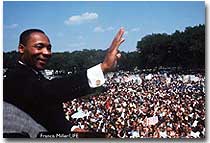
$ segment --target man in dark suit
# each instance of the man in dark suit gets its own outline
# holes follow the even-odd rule
[[[31,117],[39,124],[44,127],[47,131],[56,133],[57,132],[67,133],[70,132],[72,126],[69,121],[65,120],[62,104],[63,101],[70,100],[86,95],[91,92],[95,88],[101,86],[105,81],[103,74],[113,69],[116,65],[117,61],[120,57],[120,52],[119,54],[118,48],[124,40],[122,37],[125,29],[121,28],[115,37],[110,46],[107,52],[103,62],[89,69],[83,73],[78,73],[70,77],[50,80],[48,80],[41,74],[40,70],[43,70],[48,61],[52,55],[51,50],[51,46],[50,41],[46,34],[42,30],[36,29],[30,29],[23,32],[20,36],[19,44],[18,49],[20,56],[20,58],[16,65],[15,69],[8,69],[5,77],[3,83],[3,96],[4,102],[8,103],[13,105],[27,114]]]

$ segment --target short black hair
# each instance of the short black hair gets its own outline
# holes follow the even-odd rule
[[[29,30],[24,30],[26,31],[22,32],[19,38],[19,44],[21,44],[26,45],[26,44],[29,39],[31,34],[35,32],[37,32],[45,34],[45,32],[39,29],[27,29]]]

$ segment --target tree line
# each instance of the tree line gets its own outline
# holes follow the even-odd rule
[[[122,55],[118,65],[118,69],[123,70],[133,70],[137,68],[140,69],[153,69],[157,70],[163,68],[172,68],[184,70],[195,69],[205,69],[205,25],[198,25],[193,27],[186,27],[184,31],[176,31],[170,35],[165,33],[155,33],[148,35],[144,36],[140,41],[137,41],[136,51],[130,52],[121,52]],[[70,71],[76,71],[83,70],[90,67],[103,61],[106,51],[107,50],[85,49],[81,51],[65,52],[58,52],[54,53],[48,64],[46,68],[48,69],[52,69]],[[9,52],[3,52],[3,68],[9,68],[14,67],[16,62],[18,58],[18,51],[13,51]]]
[[[167,67],[177,67],[181,68],[186,69],[205,68],[205,25],[199,25],[197,26],[184,28],[186,29],[182,32],[178,31],[178,30],[174,33],[170,35],[164,34],[166,33],[160,34],[156,34],[148,35],[142,38],[141,41],[138,41],[137,46],[137,50],[140,54],[139,58],[140,58],[142,62],[141,66],[144,68],[159,68],[160,66]]]

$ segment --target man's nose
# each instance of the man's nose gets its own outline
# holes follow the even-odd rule
[[[46,47],[44,48],[42,48],[42,54],[44,55],[51,56],[52,52],[51,54],[51,50]]]

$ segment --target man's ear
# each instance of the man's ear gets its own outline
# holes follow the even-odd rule
[[[22,44],[19,44],[18,49],[19,53],[22,54],[24,53],[24,48],[26,47]]]

